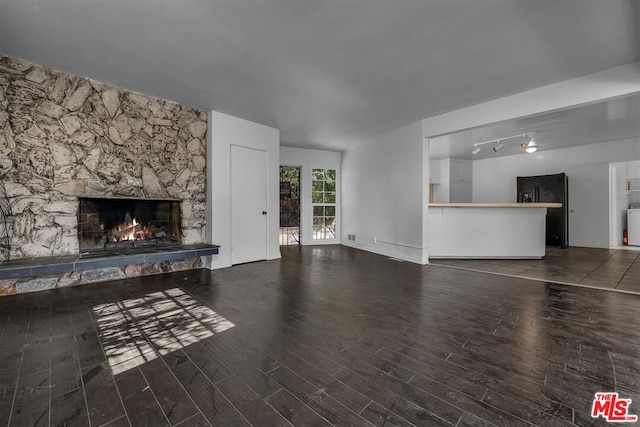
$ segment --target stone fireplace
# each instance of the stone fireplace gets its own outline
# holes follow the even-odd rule
[[[80,197],[79,201],[78,218],[78,235],[79,249],[81,254],[87,251],[115,250],[172,245],[179,245],[182,240],[180,206],[180,202],[175,200],[150,200],[99,198],[90,198]]]
[[[0,182],[11,222],[11,237],[0,236],[11,244],[0,246],[0,295],[109,279],[199,267],[200,257],[211,254],[205,246],[206,211],[206,147],[207,115],[204,111],[107,85],[97,81],[72,75],[0,54]],[[95,252],[116,248],[110,256],[118,260],[100,263],[120,270],[109,273],[89,271],[99,263],[81,259],[85,255],[95,261]],[[145,247],[155,243],[183,246],[180,258],[170,258],[166,250]],[[61,271],[65,276],[47,277],[32,284],[35,270],[40,272]],[[40,261],[45,258],[66,262],[65,267],[41,268]],[[145,256],[129,256],[131,247]],[[108,199],[111,207],[101,206]]]

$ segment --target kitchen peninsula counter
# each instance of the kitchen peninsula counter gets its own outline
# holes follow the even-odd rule
[[[507,203],[429,203],[429,258],[525,259],[541,259],[545,254],[545,233],[547,208],[562,208],[562,203]]]

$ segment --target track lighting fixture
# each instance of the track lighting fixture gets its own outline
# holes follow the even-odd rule
[[[473,144],[472,155],[477,155],[481,150],[481,146],[487,144],[495,144],[492,148],[493,152],[497,152],[501,150],[505,147],[504,141],[506,141],[515,138],[522,137],[524,142],[520,145],[528,154],[535,153],[539,147],[532,137],[535,132],[530,132],[532,133],[527,133],[508,136],[503,138],[481,142]]]

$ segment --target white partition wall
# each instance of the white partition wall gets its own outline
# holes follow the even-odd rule
[[[207,242],[220,245],[219,254],[208,260],[204,266],[213,269],[231,266],[232,221],[231,206],[231,145],[266,151],[267,163],[267,239],[265,243],[267,248],[267,259],[275,259],[280,257],[278,240],[279,224],[279,130],[218,112],[212,111],[209,114],[209,126],[207,140]]]

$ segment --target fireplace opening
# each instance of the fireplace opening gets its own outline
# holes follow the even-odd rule
[[[125,199],[89,198],[79,198],[80,203],[78,213],[78,236],[80,251],[125,249],[165,245],[176,245],[181,243],[180,220],[180,202],[173,200],[147,200]]]

